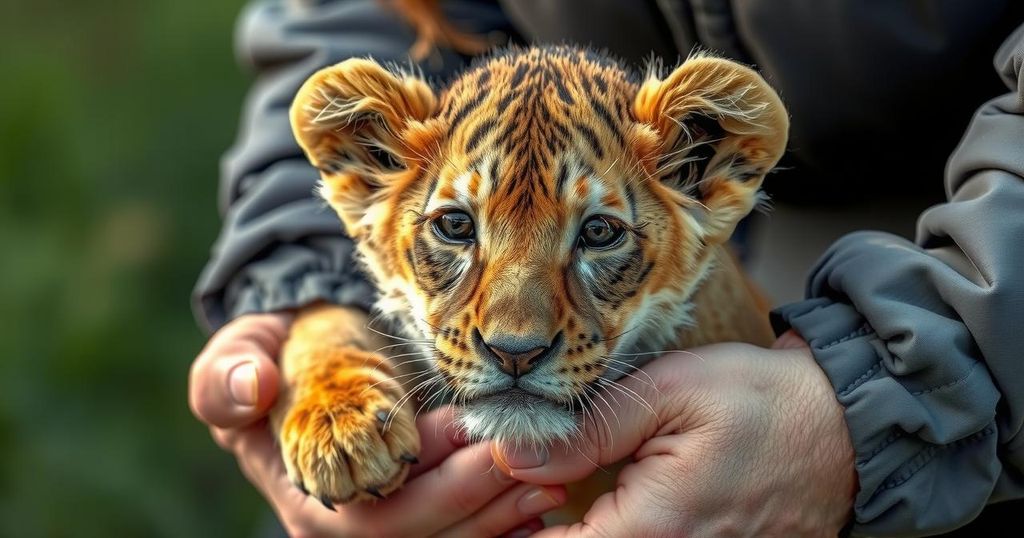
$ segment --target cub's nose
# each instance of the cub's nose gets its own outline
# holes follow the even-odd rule
[[[549,342],[534,338],[511,335],[498,335],[485,341],[480,337],[480,341],[485,349],[489,358],[505,373],[514,378],[524,375],[543,362],[551,353],[555,341]]]
[[[522,352],[512,352],[493,345],[487,344],[487,348],[491,351],[497,360],[495,361],[501,370],[512,377],[516,378],[527,373],[533,369],[536,359],[548,351],[549,347],[538,347]]]

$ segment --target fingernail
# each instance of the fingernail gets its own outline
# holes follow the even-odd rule
[[[232,368],[228,377],[229,391],[233,401],[238,405],[250,407],[256,405],[258,392],[258,377],[255,363],[247,361],[239,364]]]
[[[537,515],[548,511],[560,505],[559,500],[546,491],[544,488],[536,488],[529,491],[521,497],[517,502],[517,508],[523,515]]]
[[[512,469],[527,469],[542,466],[548,461],[548,453],[546,447],[521,447],[523,448],[506,449],[502,451],[502,459],[505,465]]]

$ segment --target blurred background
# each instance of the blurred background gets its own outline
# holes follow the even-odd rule
[[[262,502],[241,476],[233,459],[220,451],[188,410],[186,398],[187,369],[204,340],[189,311],[189,292],[218,229],[215,198],[219,156],[233,140],[247,79],[232,58],[232,29],[243,0],[208,2],[190,0],[77,2],[38,0],[5,4],[0,22],[0,267],[0,537],[251,536],[264,512]]]
[[[6,5],[0,18],[0,298],[0,536],[232,537],[259,534],[269,513],[259,495],[244,481],[232,457],[220,451],[186,407],[187,368],[204,340],[189,310],[189,293],[219,228],[215,200],[219,157],[232,142],[248,80],[232,59],[232,26],[245,0],[209,2],[178,0],[79,2],[36,0]],[[770,218],[756,216],[750,270],[776,303],[800,299],[806,270],[834,238],[854,229],[884,229],[910,237],[917,212],[942,195],[937,173],[915,198],[849,202],[825,208],[777,204]]]
[[[220,451],[188,410],[186,399],[187,370],[204,340],[189,311],[189,293],[219,228],[215,200],[219,156],[232,142],[247,80],[232,58],[232,27],[244,1],[150,1],[108,0],[103,3],[36,0],[5,7],[0,30],[0,208],[0,537],[114,536],[223,537],[258,535],[268,513],[260,497],[241,477],[233,458]],[[791,225],[758,228],[760,239],[787,249],[783,255],[756,255],[752,265],[776,300],[798,298],[804,269],[833,238],[860,225],[822,213],[820,227],[795,219]],[[885,227],[909,232],[909,220]],[[782,206],[773,217],[784,221],[789,212]]]

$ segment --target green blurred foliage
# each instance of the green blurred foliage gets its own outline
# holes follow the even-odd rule
[[[188,294],[218,229],[215,201],[218,157],[232,141],[247,81],[232,58],[232,27],[243,2],[112,0],[103,2],[28,0],[4,8],[0,23],[0,331],[0,536],[158,536],[187,537],[252,535],[265,509],[230,457],[220,451],[187,409],[186,388],[188,366],[204,339],[190,315]]]

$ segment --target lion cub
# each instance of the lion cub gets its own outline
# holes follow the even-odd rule
[[[595,393],[660,350],[726,340],[768,344],[772,337],[761,302],[723,246],[739,220],[753,209],[765,174],[776,164],[786,147],[788,119],[779,97],[754,70],[723,59],[695,55],[663,78],[654,71],[639,80],[614,61],[588,50],[562,46],[505,50],[485,58],[439,93],[413,74],[391,71],[370,60],[352,59],[315,73],[300,89],[290,113],[296,139],[322,176],[322,195],[341,218],[379,292],[378,309],[400,335],[381,336],[350,310],[319,305],[299,315],[281,360],[286,386],[272,419],[290,478],[328,505],[384,496],[401,485],[420,448],[413,407],[446,400],[457,407],[459,425],[473,438],[541,444],[569,438],[577,432],[582,411]]]

